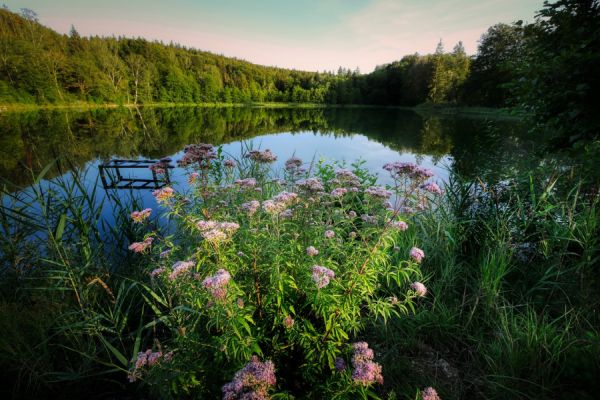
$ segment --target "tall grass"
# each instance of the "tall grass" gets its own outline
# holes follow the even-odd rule
[[[422,243],[427,256],[421,267],[429,292],[408,317],[373,323],[365,335],[381,360],[385,377],[384,397],[409,399],[424,386],[436,386],[443,399],[477,398],[512,399],[568,398],[591,399],[600,388],[596,379],[600,374],[600,326],[597,311],[600,304],[600,285],[597,267],[600,255],[599,196],[574,183],[567,191],[556,174],[533,172],[525,178],[495,186],[451,176],[443,198],[433,210],[413,216],[414,236],[405,239]],[[99,185],[79,170],[46,182],[47,167],[24,192],[5,184],[0,211],[0,363],[4,389],[9,397],[54,397],[59,393],[77,395],[94,390],[101,395],[137,390],[123,379],[142,344],[160,331],[160,309],[151,309],[152,305],[169,303],[168,295],[149,288],[144,266],[126,251],[126,245],[144,236],[129,218],[131,211],[142,207],[133,195],[124,202],[115,196],[110,202],[96,189]],[[110,205],[114,214],[110,224],[102,218],[102,211]]]
[[[597,268],[600,252],[597,208],[599,200],[598,193],[584,193],[579,184],[566,193],[556,190],[556,175],[542,181],[533,171],[526,179],[494,186],[465,181],[456,176],[450,177],[444,200],[437,209],[420,218],[419,242],[428,244],[425,250],[429,257],[422,266],[423,273],[430,277],[429,285],[432,295],[425,307],[417,307],[412,318],[398,320],[388,327],[376,326],[372,333],[389,352],[384,369],[395,371],[391,385],[410,393],[434,379],[444,399],[461,398],[529,398],[593,398],[599,384],[591,376],[600,374],[600,347],[597,308],[600,303]]]
[[[19,191],[6,184],[2,193],[2,206],[0,210],[0,287],[0,362],[6,382],[1,386],[15,396],[34,397],[43,393],[49,397],[72,388],[75,392],[88,390],[83,384],[104,385],[103,390],[114,386],[99,383],[111,379],[111,372],[127,368],[131,354],[123,355],[123,349],[133,348],[130,344],[139,338],[139,325],[143,310],[138,294],[135,267],[122,245],[135,237],[136,233],[128,218],[131,209],[139,201],[132,196],[126,202],[115,199],[111,202],[115,224],[108,226],[102,215],[106,200],[98,191],[98,181],[89,181],[84,173],[76,169],[49,181],[43,180],[50,166],[34,179],[34,184],[25,190]]]

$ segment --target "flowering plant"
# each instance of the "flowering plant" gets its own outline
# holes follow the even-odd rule
[[[286,164],[282,180],[268,166],[278,158],[269,151],[254,150],[235,162],[224,157],[219,149],[204,145],[188,146],[179,165],[189,170],[189,187],[183,190],[168,188],[156,192],[155,196],[176,228],[168,236],[155,231],[147,234],[154,239],[131,248],[148,258],[150,281],[147,299],[155,313],[154,339],[173,352],[168,361],[151,366],[163,370],[164,374],[145,374],[156,381],[164,380],[167,373],[177,377],[169,390],[213,393],[221,390],[224,399],[267,398],[274,393],[326,397],[343,394],[356,399],[374,395],[373,388],[383,382],[385,373],[376,361],[377,356],[367,343],[357,340],[371,321],[398,317],[409,312],[416,297],[426,295],[425,285],[416,281],[424,252],[416,247],[411,230],[412,209],[425,207],[437,191],[424,183],[432,173],[422,168],[398,163],[385,165],[397,184],[385,188],[375,185],[376,179],[357,162],[348,170],[322,162],[304,167],[303,162],[294,156]],[[145,376],[132,360],[136,379],[144,380]]]

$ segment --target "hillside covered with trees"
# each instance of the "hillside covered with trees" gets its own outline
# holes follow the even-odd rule
[[[334,104],[417,105],[428,100],[435,103],[459,101],[462,86],[469,74],[470,60],[460,42],[450,53],[445,53],[442,43],[438,44],[435,54],[406,56],[399,61],[379,67],[368,75],[340,67],[337,72],[308,72],[261,66],[247,62],[173,44],[150,42],[141,38],[107,37],[81,37],[73,27],[69,35],[62,35],[40,24],[34,11],[24,9],[18,14],[3,8],[0,12],[0,103],[55,104],[78,102],[132,104],[165,103],[197,103],[210,102],[233,103],[264,102],[305,102]]]
[[[340,67],[337,72],[309,72],[262,66],[174,44],[151,42],[141,38],[107,37],[81,37],[73,27],[69,35],[62,35],[40,24],[34,11],[22,9],[19,14],[0,8],[0,104],[70,104],[79,102],[102,104],[201,103],[250,103],[273,102],[415,106],[423,103],[497,107],[518,107],[532,115],[535,123],[558,133],[560,146],[568,147],[579,141],[596,137],[600,124],[592,99],[600,88],[600,82],[596,69],[600,62],[600,2],[596,0],[560,0],[553,3],[546,2],[533,23],[496,24],[483,33],[476,56],[468,56],[460,42],[447,52],[441,40],[433,54],[404,56],[398,61],[379,66],[368,75]]]

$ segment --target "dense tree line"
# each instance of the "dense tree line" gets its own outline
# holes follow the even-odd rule
[[[570,145],[582,139],[597,137],[600,126],[600,118],[593,105],[593,98],[600,88],[597,67],[600,63],[600,0],[558,0],[553,3],[546,2],[533,23],[496,24],[482,35],[477,54],[469,58],[460,42],[448,53],[440,40],[434,54],[405,56],[398,61],[379,66],[369,75],[341,67],[337,72],[318,73],[260,66],[247,62],[177,45],[152,42],[139,38],[107,37],[81,37],[73,27],[69,35],[61,35],[39,24],[35,13],[25,8],[18,14],[0,8],[0,104],[23,103],[68,103],[77,101],[124,104],[221,102],[226,103],[277,102],[413,106],[424,103],[439,104],[461,104],[494,107],[518,107],[531,113],[539,126],[548,127],[560,134],[562,145]]]
[[[305,102],[339,104],[415,105],[428,100],[436,103],[459,101],[459,88],[467,76],[470,62],[461,44],[457,45],[452,53],[444,53],[441,43],[434,55],[411,55],[391,64],[378,67],[375,72],[366,75],[342,67],[336,72],[307,72],[262,66],[177,45],[122,37],[81,37],[74,27],[68,35],[61,35],[39,24],[35,13],[25,9],[17,14],[3,8],[0,12],[0,103],[64,103],[78,101],[105,103],[136,104],[164,102],[177,103],[223,102],[229,103],[266,102]]]

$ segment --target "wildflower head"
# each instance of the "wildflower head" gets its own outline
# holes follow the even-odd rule
[[[228,168],[234,168],[236,166],[236,162],[234,160],[230,159],[226,159],[224,162],[224,166]]]
[[[135,211],[131,213],[131,217],[134,223],[140,223],[144,221],[150,217],[152,210],[151,208],[147,208],[141,211]]]
[[[423,297],[426,296],[427,292],[427,288],[426,287],[423,283],[416,281],[411,284],[411,287],[419,297]]]
[[[348,191],[348,189],[344,188],[336,188],[331,192],[331,196],[336,198],[343,197]]]
[[[344,371],[346,368],[346,363],[344,359],[340,357],[337,357],[335,360],[334,364],[337,371]]]
[[[207,220],[201,220],[196,223],[196,227],[200,230],[202,236],[206,241],[215,245],[228,239],[239,229],[239,224],[232,222],[222,222]]]
[[[233,380],[222,387],[223,396],[223,400],[245,399],[252,400],[268,400],[268,391],[271,386],[275,385],[276,381],[274,364],[270,361],[260,362],[257,356],[253,356],[251,361],[235,374]]]
[[[442,194],[442,190],[437,184],[432,182],[428,182],[420,186],[420,188],[428,192],[435,194]]]
[[[167,203],[174,195],[174,190],[170,187],[164,187],[164,188],[153,191],[152,193],[158,203]]]
[[[277,160],[277,156],[275,156],[269,149],[265,149],[267,150],[260,152],[262,151],[254,150],[250,151],[245,157],[256,162],[261,163],[271,163]]]
[[[437,392],[434,388],[430,387],[426,387],[421,394],[422,396],[422,400],[441,400]]]
[[[383,382],[382,369],[380,365],[373,361],[374,355],[373,350],[369,348],[367,342],[359,342],[352,345],[354,352],[352,359],[353,370],[352,377],[355,383],[364,386],[368,386],[376,382],[382,384]]]
[[[376,199],[385,200],[390,198],[392,193],[384,188],[382,187],[376,186],[372,186],[365,190],[365,194],[366,194]]]
[[[254,215],[260,206],[260,202],[256,200],[252,200],[249,202],[243,203],[241,206],[248,216],[250,216]]]
[[[172,267],[172,271],[169,276],[169,280],[173,281],[179,277],[180,276],[186,273],[192,268],[195,266],[195,262],[191,261],[177,261]]]
[[[327,230],[326,232],[325,230],[324,236],[327,238],[333,238],[335,236],[335,232],[332,230]]]
[[[190,184],[194,184],[198,179],[200,175],[196,172],[192,172],[188,177],[188,183]]]
[[[248,178],[244,179],[238,179],[234,182],[241,187],[239,188],[246,188],[251,189],[249,188],[254,188],[256,185],[257,184],[256,179],[252,178]]]
[[[400,231],[405,231],[408,229],[408,225],[405,222],[401,221],[394,221],[390,223],[390,227],[393,229],[396,229]]]
[[[423,181],[433,176],[434,176],[434,172],[429,169],[421,167],[416,167],[412,173],[411,174],[411,178],[412,178],[419,181]]]
[[[185,167],[195,163],[202,169],[208,168],[211,160],[217,158],[217,155],[212,144],[206,144],[200,143],[202,144],[195,144],[189,145],[184,148],[184,154],[182,158],[177,162],[180,167]]]
[[[309,256],[315,256],[319,254],[319,250],[314,247],[314,246],[310,246],[306,248],[306,254]]]
[[[316,265],[312,269],[312,278],[316,285],[318,289],[325,287],[329,284],[331,279],[335,278],[335,273],[331,270],[325,267]]]
[[[355,189],[361,186],[360,179],[352,172],[346,169],[340,169],[335,172],[337,177],[331,182],[348,188],[349,188],[349,191],[357,191]]]
[[[415,262],[420,263],[425,256],[424,251],[416,247],[412,247],[409,253],[410,256]]]
[[[202,283],[203,287],[217,300],[223,300],[226,296],[226,288],[231,278],[229,272],[224,269],[219,269],[215,275],[207,277]]]
[[[168,362],[172,361],[173,351],[163,355],[161,351],[154,352],[150,349],[143,352],[139,352],[133,367],[129,372],[128,377],[130,382],[134,382],[138,379],[141,378],[143,373],[148,369],[160,362]]]
[[[293,326],[295,322],[293,318],[289,315],[287,315],[283,322],[284,325],[286,329],[291,329]]]
[[[159,275],[165,271],[165,269],[164,267],[160,267],[151,271],[150,275],[152,276],[150,277],[155,277]]]
[[[294,157],[290,157],[285,163],[285,169],[289,171],[292,171],[297,169],[302,165],[302,161],[300,158]]]
[[[142,242],[135,242],[131,244],[128,248],[129,250],[134,252],[137,253],[141,253],[147,249],[152,243],[154,239],[152,237],[148,237]]]
[[[160,258],[162,259],[166,258],[172,253],[173,249],[169,249],[162,251],[159,255]]]
[[[287,209],[283,211],[279,214],[279,216],[280,218],[289,219],[293,217],[293,212],[291,209]]]
[[[321,192],[325,189],[324,188],[323,184],[319,178],[312,177],[312,178],[305,179],[298,182],[298,186],[302,189],[308,192],[316,193],[317,192]]]

